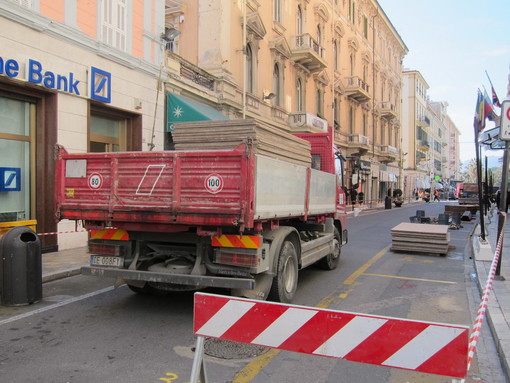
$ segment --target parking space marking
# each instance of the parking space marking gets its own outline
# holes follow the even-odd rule
[[[114,286],[109,286],[109,287],[86,294],[68,299],[55,304],[51,305],[35,310],[14,316],[0,321],[0,326],[12,322],[22,319],[56,308],[82,300],[94,296],[108,292],[114,289]]]
[[[379,259],[389,251],[390,247],[389,245],[388,247],[384,248],[367,262],[359,268],[346,279],[343,283],[345,285],[352,285],[360,275],[364,274],[365,271],[371,266]]]
[[[421,278],[417,278],[398,276],[391,275],[377,274],[368,273],[364,273],[360,275],[373,276],[387,278],[401,279],[406,280],[419,281],[436,283],[451,284],[457,284],[457,282],[449,281],[436,280]]]

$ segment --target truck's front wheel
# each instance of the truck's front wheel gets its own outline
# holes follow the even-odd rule
[[[292,242],[288,240],[283,242],[278,259],[277,271],[273,281],[269,295],[269,299],[277,302],[290,303],[296,291],[298,278],[298,261],[296,248]]]

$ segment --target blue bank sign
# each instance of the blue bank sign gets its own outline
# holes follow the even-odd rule
[[[21,168],[5,167],[0,167],[0,192],[13,191],[21,191]]]
[[[41,62],[30,58],[26,63],[25,70],[25,80],[31,83],[43,86],[50,89],[54,89],[79,96],[81,96],[84,91],[81,81],[76,79],[74,73],[70,72],[65,74],[57,73],[47,70],[46,71]],[[94,67],[90,67],[88,73],[88,91],[88,97],[95,100],[107,103],[111,103],[111,73],[105,71]],[[0,75],[4,75],[11,78],[21,78],[21,67],[18,61],[14,59],[5,59],[0,56]]]

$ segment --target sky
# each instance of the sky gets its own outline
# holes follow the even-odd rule
[[[484,91],[484,87],[491,98],[491,87],[486,70],[501,102],[507,98],[510,69],[510,0],[378,0],[379,4],[399,34],[409,50],[403,61],[404,68],[419,71],[429,85],[428,94],[432,101],[444,101],[448,103],[447,113],[461,133],[460,140],[460,158],[463,163],[476,157],[473,125],[478,89]],[[502,156],[502,150],[483,151],[483,156]],[[495,127],[494,122],[487,121],[486,130]],[[495,108],[497,115],[501,114],[499,108]]]

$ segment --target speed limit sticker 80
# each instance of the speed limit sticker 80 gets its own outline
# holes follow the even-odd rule
[[[92,173],[88,178],[88,184],[89,188],[96,190],[101,188],[103,183],[103,178],[100,174],[96,173]]]
[[[223,179],[220,175],[216,174],[211,174],[206,177],[204,184],[205,188],[209,193],[216,194],[220,192],[223,188],[224,182],[223,184]]]

